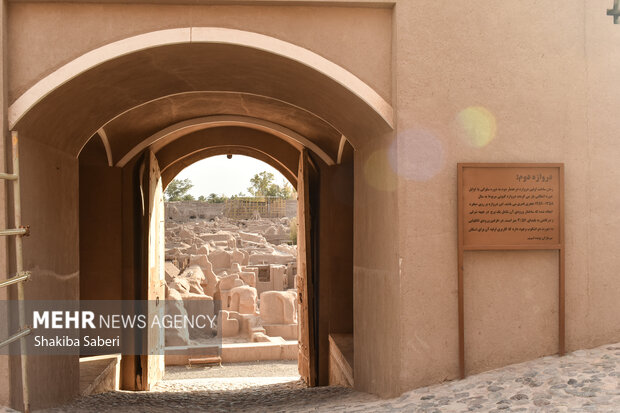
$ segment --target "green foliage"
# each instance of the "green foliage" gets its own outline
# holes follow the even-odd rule
[[[281,185],[276,184],[274,174],[266,171],[264,171],[255,175],[250,181],[251,186],[247,189],[252,196],[259,197],[265,196],[286,199],[294,198],[296,195],[294,190],[290,184],[284,179]],[[193,186],[192,181],[188,178],[183,180],[177,179],[172,180],[165,189],[166,201],[192,201],[197,200],[188,192]],[[230,198],[223,194],[219,195],[212,193],[207,197],[200,195],[198,201],[213,203],[223,203],[230,199],[234,199],[247,196],[242,192],[239,193],[230,197]]]
[[[194,200],[193,196],[187,193],[193,186],[189,178],[181,180],[177,179],[173,179],[168,185],[165,190],[165,194],[167,198],[167,201]]]
[[[287,181],[283,180],[283,184],[279,188],[278,195],[275,196],[277,196],[284,199],[291,199],[293,198],[297,195],[291,185]]]
[[[280,185],[273,182],[275,178],[272,172],[262,171],[254,176],[250,181],[251,185],[248,190],[253,197],[265,196],[281,198],[285,199],[292,198],[294,194],[294,192],[290,184],[285,181]]]
[[[264,171],[257,174],[249,180],[251,185],[248,189],[251,195],[256,196],[268,196],[268,192],[272,184],[273,186],[274,174]]]
[[[210,203],[221,203],[225,202],[228,198],[223,194],[219,196],[217,194],[213,193],[211,193],[208,198],[207,201]]]

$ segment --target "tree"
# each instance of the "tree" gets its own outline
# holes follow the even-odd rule
[[[273,184],[274,177],[273,173],[263,171],[255,175],[250,180],[251,185],[248,189],[251,195],[256,196],[269,196],[269,192],[270,188]]]
[[[286,199],[294,198],[295,196],[295,192],[290,183],[285,180],[284,179],[282,184],[279,188],[279,197]]]
[[[263,171],[253,176],[250,181],[251,185],[248,189],[251,195],[258,197],[261,196],[266,196],[282,198],[286,199],[291,198],[293,194],[293,190],[289,183],[288,184],[285,180],[281,186],[273,182],[275,178],[272,172]]]
[[[210,203],[222,203],[226,201],[227,197],[223,194],[219,196],[217,194],[213,193],[211,193],[208,198],[207,201]]]
[[[168,185],[165,190],[165,194],[167,198],[167,201],[194,200],[193,196],[186,193],[193,187],[190,178],[181,180],[177,179],[173,179]],[[189,196],[192,199],[185,199]]]
[[[206,197],[204,195],[200,195],[197,200],[203,202],[207,201]]]

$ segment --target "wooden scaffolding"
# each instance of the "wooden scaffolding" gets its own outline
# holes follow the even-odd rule
[[[227,218],[234,219],[247,219],[270,218],[278,218],[286,216],[286,200],[281,198],[273,197],[240,197],[227,200],[224,209],[224,214]]]

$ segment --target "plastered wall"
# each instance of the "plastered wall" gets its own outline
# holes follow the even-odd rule
[[[196,6],[95,4],[73,3],[11,3],[9,10],[9,35],[12,40],[9,45],[10,90],[9,95],[11,102],[41,77],[90,50],[115,41],[139,34],[157,30],[185,27],[222,27],[256,32],[290,42],[313,51],[353,72],[386,99],[390,99],[391,91],[390,77],[391,67],[391,9],[365,8],[271,6]],[[353,50],[348,46],[353,42],[362,46]]]
[[[20,136],[20,166],[22,197],[22,223],[31,226],[31,235],[23,240],[24,269],[32,272],[32,278],[25,286],[25,298],[33,300],[79,300],[79,245],[78,222],[78,160],[52,148],[29,139],[25,136]],[[67,356],[30,356],[28,365],[29,383],[31,389],[46,389],[35,393],[31,403],[33,409],[56,405],[77,396],[79,381],[79,361],[77,355]],[[19,357],[11,357],[10,383],[11,405],[21,407],[21,386]],[[13,260],[9,270],[15,272]],[[12,248],[8,250],[12,257]]]
[[[90,49],[135,34],[172,27],[219,26],[260,32],[311,49],[356,74],[393,105],[397,115],[394,136],[379,136],[355,152],[353,292],[355,343],[355,382],[358,389],[388,396],[416,387],[458,377],[456,202],[456,163],[461,162],[563,162],[565,166],[567,349],[571,350],[620,340],[620,283],[617,276],[620,260],[614,249],[620,231],[618,177],[620,88],[615,87],[620,71],[620,30],[605,13],[610,1],[571,2],[526,0],[517,2],[474,0],[466,2],[397,0],[394,9],[303,8],[256,6],[232,7],[19,3],[9,7],[9,102],[13,100],[39,78]],[[556,352],[557,344],[557,254],[552,252],[485,252],[465,254],[466,369],[469,374]],[[33,235],[31,264],[65,275],[77,273],[77,191],[77,161],[42,145],[26,144],[33,168],[27,185],[48,187],[27,201],[41,210],[30,210],[32,225],[47,242],[55,241],[59,234],[47,224],[61,225],[62,236],[52,251]],[[64,297],[77,297],[77,283],[70,277],[41,283],[62,292]],[[128,274],[134,261],[126,258],[122,265]],[[70,361],[67,366],[71,379],[75,369]]]
[[[399,393],[399,375],[401,359],[400,339],[402,314],[400,307],[400,292],[401,277],[399,273],[398,250],[397,199],[391,167],[384,159],[386,149],[392,141],[390,136],[379,137],[373,146],[357,148],[355,155],[354,200],[354,261],[353,265],[354,353],[354,375],[355,385],[359,390],[378,394],[382,396],[394,396]]]
[[[572,350],[620,340],[619,300],[620,284],[615,281],[620,257],[607,247],[615,243],[619,224],[616,211],[620,205],[617,132],[620,120],[615,114],[620,104],[620,90],[610,84],[620,71],[620,31],[604,13],[610,2],[496,2],[479,0],[458,4],[446,1],[425,2],[424,7],[416,7],[416,2],[399,1],[395,10],[398,131],[400,250],[403,274],[402,283],[401,390],[458,377],[456,213],[456,162],[565,162],[566,304],[567,348]],[[470,374],[557,352],[558,257],[556,252],[481,252],[465,254],[465,313],[466,371]]]
[[[0,114],[1,123],[3,127],[0,133],[0,139],[5,143],[7,131],[6,125],[7,121],[8,91],[6,87],[7,77],[6,61],[5,54],[7,41],[6,30],[6,21],[7,17],[6,6],[4,2],[0,6],[0,20],[2,23],[3,30],[0,30],[0,46],[3,58],[0,62],[0,76],[2,87],[2,93],[0,93],[0,99],[2,110]],[[10,402],[9,385],[10,387],[9,372],[9,356],[0,356],[0,405],[8,405]],[[8,277],[8,267],[7,246],[6,239],[0,239],[0,277],[4,278]],[[7,170],[5,145],[0,145],[0,170]],[[5,205],[7,200],[6,183],[2,182],[0,185],[0,205]],[[6,209],[0,207],[0,227],[4,228],[7,227],[7,213]],[[1,289],[0,294],[0,299],[6,299],[8,293],[6,289]]]

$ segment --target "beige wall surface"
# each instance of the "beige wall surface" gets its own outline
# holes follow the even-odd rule
[[[464,265],[465,269],[464,296],[466,334],[465,340],[467,371],[469,375],[493,369],[499,366],[537,358],[544,354],[555,354],[558,348],[558,251],[548,251],[526,252],[521,251],[507,252],[485,252],[466,252]]]
[[[400,281],[398,255],[397,196],[390,167],[387,163],[381,161],[381,156],[391,140],[390,136],[378,138],[374,145],[356,149],[354,164],[354,260],[353,264],[354,356],[354,382],[357,389],[378,394],[385,397],[398,395],[399,391],[399,373],[401,366],[401,351],[399,343],[402,315],[400,304]]]
[[[620,231],[620,204],[617,132],[620,128],[620,88],[614,86],[620,74],[620,30],[605,13],[610,1],[569,2],[530,0],[515,2],[472,0],[467,2],[398,0],[394,9],[249,6],[182,6],[12,3],[9,12],[9,98],[11,102],[41,77],[91,49],[136,34],[173,27],[213,26],[255,31],[307,48],[346,68],[370,85],[396,108],[397,127],[394,136],[379,136],[355,151],[353,287],[355,347],[355,381],[357,388],[385,396],[458,376],[456,202],[456,163],[461,162],[565,162],[566,276],[567,347],[571,350],[620,340],[620,283],[617,276],[620,256],[613,251]],[[557,352],[557,252],[476,252],[465,256],[466,372],[473,373]],[[33,228],[28,263],[57,274],[77,274],[77,161],[40,144],[27,144],[26,164],[35,165],[24,185],[45,190],[28,198],[29,214]],[[40,285],[63,292],[63,296],[77,298],[77,283],[72,278],[52,277]],[[123,257],[125,271],[132,267],[131,257]]]
[[[195,7],[24,3],[11,5],[9,13],[9,33],[12,40],[9,44],[9,100],[13,101],[42,77],[73,59],[97,47],[141,33],[169,28],[210,26],[234,28],[258,32],[305,47],[350,70],[388,100],[391,95],[391,10],[366,8],[254,7]],[[390,298],[397,295],[397,285],[390,282],[396,275],[396,237],[382,224],[385,220],[383,203],[395,208],[391,198],[378,200],[368,211],[379,215],[378,219],[367,213],[358,223],[377,232],[376,239],[358,251],[360,259],[356,266],[366,279],[366,285],[361,289],[360,304],[368,306],[356,320],[372,343],[361,353],[360,383],[366,390],[393,395],[397,378],[392,373],[399,362],[397,341],[390,334],[398,331],[397,301]],[[63,241],[55,245],[66,249],[53,255],[43,246],[57,241],[53,233],[42,233],[36,238],[40,244],[36,257],[45,266],[53,259],[60,261],[50,267],[56,270],[67,267],[79,269],[77,230],[78,209],[77,160],[48,145],[33,142],[28,150],[33,154],[23,162],[37,173],[27,192],[30,205],[44,206],[48,214],[56,214],[62,209],[58,223],[67,225],[61,233]],[[38,406],[62,402],[73,395],[77,372],[74,365],[59,366],[69,360],[51,358],[38,364],[37,384],[52,380],[50,374],[67,371],[67,379],[61,387],[35,397]],[[133,167],[130,163],[123,169],[123,245],[133,245],[131,178]],[[131,298],[135,279],[133,256],[127,251],[122,258],[122,297]],[[58,158],[73,166],[73,173],[65,186],[50,181],[56,176],[46,168]],[[52,278],[44,281],[48,292],[61,290],[63,297],[79,299],[77,277],[70,277],[71,288]],[[129,357],[123,359],[123,387],[134,388],[135,374],[132,370],[133,360]],[[351,314],[333,317],[335,328],[351,330]],[[377,273],[389,290],[375,302]],[[99,282],[97,274],[89,270],[93,263],[84,264],[88,282]],[[332,273],[325,280],[325,285],[341,277],[351,279],[346,270],[341,274]],[[84,217],[95,212],[90,199],[84,199]],[[375,241],[391,252],[384,258],[376,250]],[[390,349],[383,357],[369,357],[386,345]],[[392,322],[386,327],[377,313],[391,316]],[[331,326],[322,322],[321,336],[326,338]],[[37,191],[42,182],[50,183],[43,194]],[[351,246],[344,243],[342,255],[350,255]],[[35,155],[41,157],[48,156],[47,162],[39,162],[31,157]],[[322,365],[328,359],[324,350],[320,355]],[[376,326],[386,333],[379,336],[374,335]],[[350,308],[351,300],[343,300],[340,305]],[[330,264],[334,269],[339,265],[328,260],[323,264]],[[18,377],[14,375],[11,383],[18,385]],[[380,263],[373,263],[370,257],[379,258]],[[76,115],[70,122],[81,122]],[[373,254],[365,254],[368,248],[372,248]],[[31,289],[41,292],[38,286]],[[58,170],[64,170],[64,162]]]
[[[0,132],[0,139],[3,144],[0,145],[0,170],[5,172],[7,163],[5,157],[7,154],[5,143],[8,137],[7,128],[7,124],[8,90],[6,86],[8,81],[6,60],[7,38],[6,32],[7,10],[6,3],[2,2],[0,6],[0,21],[2,25],[0,32],[0,47],[2,58],[0,61],[0,80],[2,87],[2,91],[0,94],[1,109],[0,114],[0,123],[2,126],[2,132]],[[0,405],[8,406],[10,398],[9,391],[9,356],[0,356]],[[10,278],[7,255],[7,241],[4,237],[0,237],[0,268],[0,279]],[[7,228],[7,213],[6,208],[1,207],[6,205],[7,197],[7,184],[3,180],[0,184],[0,228]],[[2,288],[0,292],[0,299],[7,299],[7,289]]]
[[[187,27],[221,27],[250,31],[271,36],[306,48],[328,59],[354,73],[386,99],[390,100],[391,46],[391,10],[377,8],[298,7],[274,6],[192,6],[44,3],[12,3],[9,8],[9,85],[9,98],[12,102],[39,79],[64,64],[91,50],[109,43],[132,36],[157,30]],[[353,51],[349,46],[353,43],[359,45]]]
[[[620,256],[613,251],[620,225],[617,214],[620,204],[617,132],[620,127],[620,89],[612,85],[620,72],[620,30],[605,13],[609,2],[543,2],[539,1],[501,2],[478,0],[467,2],[433,1],[416,8],[416,2],[399,1],[395,9],[398,142],[400,253],[403,262],[402,293],[401,380],[402,390],[458,377],[456,199],[456,162],[565,162],[566,306],[568,351],[620,340],[620,286],[615,275],[620,265]],[[465,254],[465,294],[466,372],[473,373],[557,352],[558,253],[550,252],[481,252]]]
[[[22,196],[22,224],[31,226],[31,235],[23,240],[24,269],[32,272],[32,278],[25,286],[25,298],[32,300],[79,300],[78,166],[78,160],[54,149],[36,142],[25,136],[20,136],[20,168]],[[36,409],[51,406],[69,400],[77,395],[79,380],[79,366],[78,356],[29,356],[28,372],[30,389],[46,389],[32,395],[32,407]],[[21,389],[19,359],[15,358],[11,360],[11,393],[12,405],[21,407]],[[15,271],[13,260],[12,271]]]
[[[603,16],[598,10],[607,6],[603,0],[588,5],[584,20],[585,30],[584,53],[587,57],[585,66],[587,92],[584,98],[586,104],[585,117],[585,149],[590,157],[582,170],[576,166],[573,176],[584,173],[586,180],[585,185],[579,185],[578,177],[572,188],[573,198],[588,196],[589,202],[566,208],[572,219],[588,220],[571,232],[567,231],[574,253],[571,263],[572,278],[568,278],[569,295],[567,304],[572,313],[568,327],[569,345],[572,349],[597,345],[601,343],[618,341],[620,334],[620,320],[618,316],[620,309],[620,285],[617,274],[620,258],[611,247],[617,242],[620,226],[618,211],[620,207],[620,196],[618,192],[620,148],[618,144],[618,132],[620,128],[620,118],[617,114],[620,106],[620,89],[611,83],[620,73],[620,26],[610,24],[611,17]]]
[[[287,5],[304,6],[310,5],[315,6],[324,6],[339,7],[343,6],[352,7],[391,8],[396,1],[394,0],[125,0],[125,3],[138,4],[164,4],[187,5],[194,5],[198,4],[205,5],[250,5],[254,6],[258,5],[267,6],[283,6]],[[118,4],[120,0],[7,0],[11,3],[87,3],[110,4]]]

